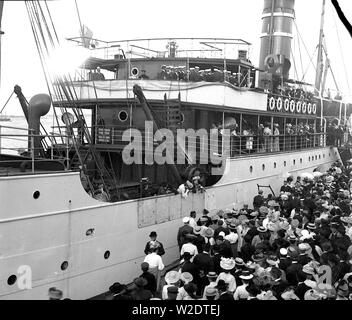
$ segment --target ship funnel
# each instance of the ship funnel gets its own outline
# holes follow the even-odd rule
[[[51,103],[51,99],[49,95],[45,94],[37,94],[30,99],[28,109],[28,122],[29,134],[40,135],[40,118],[48,113],[50,109]],[[34,156],[38,156],[42,150],[41,139],[40,137],[33,137],[34,147]],[[29,136],[28,146],[29,150],[32,150],[32,140]]]
[[[262,18],[263,22],[262,23],[261,46],[259,66],[260,70],[261,70],[259,86],[266,89],[268,83],[275,80],[272,78],[278,77],[284,79],[288,79],[291,65],[290,59],[291,53],[292,27],[295,17],[294,4],[294,0],[265,0]]]

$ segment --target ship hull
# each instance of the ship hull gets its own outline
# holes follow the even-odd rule
[[[0,233],[1,237],[0,246],[0,299],[48,299],[48,288],[56,287],[63,291],[64,296],[73,299],[87,299],[107,291],[110,285],[115,282],[128,283],[141,273],[140,265],[144,257],[144,247],[150,231],[156,231],[166,250],[163,260],[166,265],[178,260],[177,232],[184,216],[189,216],[190,210],[196,210],[198,215],[204,207],[214,213],[217,209],[240,208],[246,203],[250,205],[258,190],[257,185],[268,186],[277,194],[287,172],[295,177],[301,172],[311,172],[315,169],[326,170],[332,163],[340,158],[336,148],[319,148],[310,150],[252,156],[227,160],[225,173],[218,183],[203,193],[192,194],[186,199],[182,199],[180,195],[166,195],[157,197],[112,203],[103,203],[91,198],[82,188],[78,172],[67,172],[51,174],[0,177]],[[23,289],[23,270],[31,269],[31,289]],[[18,278],[12,285],[8,283],[10,276]],[[69,264],[63,271],[64,261]]]

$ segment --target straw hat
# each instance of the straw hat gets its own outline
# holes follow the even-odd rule
[[[185,284],[190,282],[193,281],[193,277],[191,273],[187,272],[183,272],[183,274],[182,272],[180,278]]]
[[[231,258],[221,258],[220,265],[221,268],[225,270],[232,270],[235,266],[235,261]]]
[[[173,271],[169,271],[165,276],[165,280],[167,284],[173,284],[179,281],[180,280],[180,276],[181,276],[179,272],[172,270]]]
[[[210,238],[214,236],[214,230],[211,228],[207,228],[204,232],[204,236],[208,238]]]

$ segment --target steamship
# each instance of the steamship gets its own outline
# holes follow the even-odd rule
[[[262,20],[261,51],[258,69],[251,62],[247,53],[251,43],[241,39],[146,39],[106,42],[82,36],[71,41],[90,50],[91,55],[73,76],[49,76],[50,96],[40,93],[27,102],[19,86],[15,89],[28,123],[28,148],[17,155],[2,153],[0,157],[0,255],[0,299],[47,299],[50,286],[62,290],[65,298],[86,299],[102,294],[114,282],[128,283],[138,274],[144,255],[143,248],[151,231],[156,231],[165,248],[164,264],[172,264],[179,256],[175,232],[193,209],[199,214],[206,207],[213,215],[220,209],[240,209],[246,202],[250,205],[260,186],[268,193],[277,193],[287,173],[295,177],[304,172],[323,171],[340,158],[338,149],[326,145],[326,118],[337,114],[341,122],[350,116],[349,105],[341,100],[327,100],[320,94],[306,94],[308,84],[290,79],[292,28],[295,17],[294,0],[265,0]],[[192,129],[196,133],[203,128],[208,134],[207,139],[177,139],[168,151],[160,153],[166,163],[148,163],[147,143],[153,152],[163,148],[166,138],[158,135],[164,128],[173,134]],[[41,2],[28,2],[27,6],[32,27],[39,45],[51,25],[40,34],[37,22],[45,16],[34,19],[31,15]],[[183,196],[177,192],[178,186],[196,177],[200,177],[201,189]],[[52,132],[45,132],[40,120],[52,107],[56,123]],[[140,147],[129,152],[130,159],[140,153],[140,163],[124,161],[124,152],[133,144]],[[262,125],[273,132],[275,127],[279,127],[279,135],[262,137],[258,128]],[[286,127],[309,127],[309,134],[286,133]],[[218,161],[202,161],[200,150],[206,150],[207,157]],[[314,87],[321,93],[322,79],[321,73]],[[27,286],[23,284],[24,270],[30,270]],[[187,160],[180,164],[175,160],[179,153]]]

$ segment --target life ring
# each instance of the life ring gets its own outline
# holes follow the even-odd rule
[[[295,101],[293,100],[291,100],[290,105],[290,112],[293,113],[294,113],[295,109]]]
[[[310,102],[307,107],[307,111],[309,115],[312,113],[312,105]]]
[[[290,107],[290,103],[289,99],[285,99],[284,104],[284,108],[285,112],[288,112]]]
[[[307,110],[307,103],[305,102],[303,102],[302,107],[302,113],[305,114]]]
[[[273,97],[272,96],[269,100],[269,110],[272,111],[275,109],[275,98]]]
[[[296,105],[296,109],[297,113],[300,113],[302,108],[302,104],[301,101],[298,101]]]
[[[314,103],[312,107],[312,113],[315,115],[317,111],[317,105]]]
[[[280,111],[282,110],[283,105],[283,101],[281,97],[280,96],[277,100],[276,105],[277,110]]]

